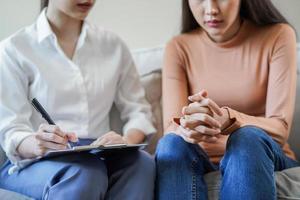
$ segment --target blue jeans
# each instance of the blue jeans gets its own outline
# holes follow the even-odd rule
[[[79,153],[62,156],[40,161],[32,164],[19,172],[8,175],[8,170],[11,166],[9,160],[0,170],[0,188],[6,189],[20,193],[36,199],[47,199],[64,200],[68,199],[77,200],[100,200],[104,199],[111,200],[152,200],[154,195],[155,169],[155,162],[148,154],[142,151],[127,152],[115,154],[105,154]]]
[[[174,134],[169,134],[162,138],[158,145],[156,154],[157,170],[156,196],[158,200],[203,200],[207,199],[207,187],[203,178],[205,174],[213,171],[220,170],[222,175],[222,182],[220,192],[220,199],[225,200],[272,200],[276,199],[276,190],[274,176],[274,171],[280,171],[285,169],[299,166],[298,162],[291,159],[286,156],[279,145],[263,130],[252,126],[248,126],[239,129],[230,135],[228,140],[225,154],[219,166],[210,162],[208,156],[199,145],[191,144],[184,141],[181,137]]]

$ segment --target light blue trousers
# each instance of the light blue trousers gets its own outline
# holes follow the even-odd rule
[[[155,164],[153,159],[146,152],[140,151],[127,152],[115,154],[103,154],[81,153],[63,156],[39,161],[12,175],[8,175],[8,170],[11,166],[11,162],[7,162],[0,170],[0,188],[6,189],[20,193],[36,199],[75,200],[100,200],[104,199],[111,200],[152,200],[154,192],[155,172]]]

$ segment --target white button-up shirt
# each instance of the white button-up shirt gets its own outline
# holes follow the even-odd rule
[[[1,43],[0,48],[0,136],[1,144],[9,159],[14,163],[21,160],[16,150],[21,141],[36,132],[40,124],[46,123],[40,114],[36,112],[30,103],[30,99],[37,98],[55,122],[62,130],[76,133],[79,138],[96,138],[110,131],[109,112],[114,102],[120,111],[122,119],[127,122],[123,128],[123,134],[127,133],[129,129],[135,128],[141,130],[146,134],[150,134],[156,131],[151,122],[152,117],[150,105],[146,101],[144,97],[144,91],[140,84],[139,77],[130,53],[127,47],[117,36],[112,33],[84,22],[74,55],[71,61],[62,51],[46,17],[45,11],[43,11],[36,22],[32,25],[21,30]]]

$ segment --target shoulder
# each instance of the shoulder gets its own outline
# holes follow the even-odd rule
[[[256,38],[260,38],[260,40],[270,43],[274,44],[274,43],[278,42],[281,38],[287,41],[295,41],[296,43],[296,35],[295,31],[289,24],[279,23],[277,24],[275,24],[263,26],[259,26],[252,24],[252,31],[250,31],[253,35]]]
[[[281,37],[283,37],[287,39],[296,39],[296,34],[294,29],[288,24],[278,23],[279,24],[270,25],[263,28],[263,31],[265,31],[265,35],[271,39],[276,40]]]
[[[22,47],[26,46],[27,43],[31,43],[29,42],[32,41],[32,37],[36,37],[33,35],[35,34],[33,31],[34,27],[33,26],[35,25],[30,25],[32,26],[25,27],[19,30],[13,34],[6,38],[0,42],[0,53],[1,55],[6,54],[12,54],[12,56],[15,52],[16,51],[22,49]]]
[[[203,33],[204,32],[200,29],[196,29],[190,32],[181,34],[174,37],[166,44],[165,54],[176,55],[182,59],[189,56],[191,52],[196,51],[198,51],[198,48],[202,47],[204,45],[201,45],[203,41],[200,38]]]
[[[295,36],[295,30],[288,24],[278,23],[280,24],[270,25],[270,32],[274,34],[272,35],[280,35]]]
[[[187,48],[196,43],[200,42],[199,38],[202,33],[202,30],[200,29],[196,29],[188,33],[184,33],[176,36],[171,39],[167,44],[167,48],[169,45],[170,47],[182,49]]]

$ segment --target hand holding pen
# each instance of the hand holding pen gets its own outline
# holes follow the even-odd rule
[[[42,155],[48,151],[51,150],[61,150],[65,149],[70,148],[69,141],[73,142],[77,142],[78,139],[75,133],[73,133],[63,132],[54,122],[46,111],[36,99],[32,99],[32,104],[34,107],[42,116],[48,123],[49,124],[44,124],[40,125],[39,129],[35,137],[36,138],[38,142],[38,146],[40,147],[37,153],[38,155]]]

